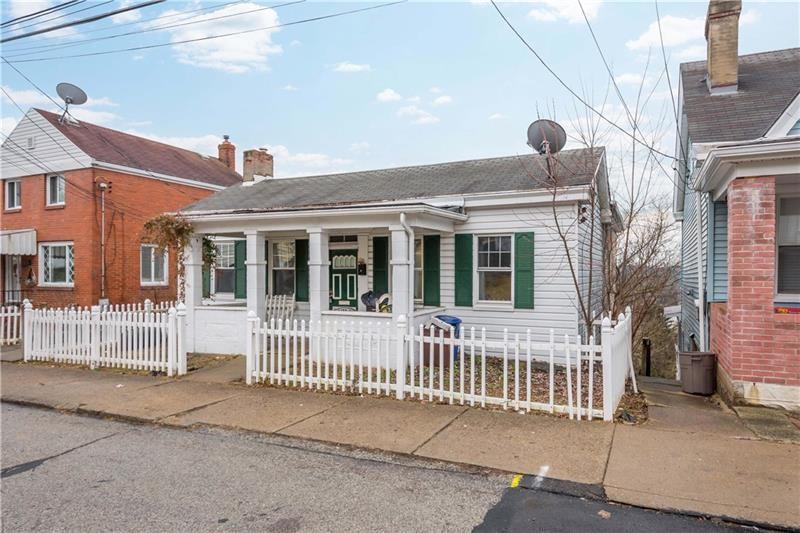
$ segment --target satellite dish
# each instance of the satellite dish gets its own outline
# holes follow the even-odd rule
[[[558,152],[565,146],[567,139],[566,133],[562,126],[552,120],[540,119],[531,123],[527,131],[528,145],[541,154],[553,154]]]
[[[65,103],[65,109],[59,121],[63,123],[68,113],[70,104],[75,105],[81,105],[87,102],[88,96],[82,89],[75,85],[65,82],[60,82],[56,88],[57,93]]]

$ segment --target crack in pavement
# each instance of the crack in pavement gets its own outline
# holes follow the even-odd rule
[[[107,435],[98,438],[50,456],[7,467],[0,470],[0,478],[4,479],[10,477],[21,474],[25,472],[34,470],[48,461],[68,454],[101,441],[126,432],[117,432]]]

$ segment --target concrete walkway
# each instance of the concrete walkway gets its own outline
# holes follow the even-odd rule
[[[372,397],[362,397],[248,386],[231,382],[238,374],[227,364],[178,379],[125,375],[109,371],[95,371],[38,365],[3,363],[0,367],[0,392],[3,401],[32,404],[90,414],[98,414],[182,427],[209,425],[329,442],[347,446],[375,449],[426,459],[458,463],[472,469],[488,469],[538,476],[604,488],[611,500],[649,507],[687,511],[788,526],[800,527],[800,445],[761,440],[732,412],[723,410],[704,399],[684,395],[667,385],[643,384],[651,404],[651,420],[643,426],[622,426],[600,422],[574,421],[541,415],[485,410]]]

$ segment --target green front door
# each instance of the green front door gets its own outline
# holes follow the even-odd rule
[[[330,253],[330,309],[335,310],[357,310],[358,306],[357,301],[358,296],[357,275],[357,250],[332,250]]]

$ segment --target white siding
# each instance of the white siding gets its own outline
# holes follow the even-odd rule
[[[599,202],[596,198],[594,208],[588,212],[586,220],[578,225],[579,245],[579,282],[582,297],[585,305],[589,303],[589,288],[591,279],[591,310],[593,316],[599,316],[603,306],[603,251],[604,241]],[[579,318],[583,323],[583,317]]]
[[[91,166],[91,158],[77,147],[46,120],[34,110],[30,110],[2,144],[0,151],[1,158],[0,171],[0,178],[10,178],[52,172],[58,172],[80,168],[86,168]],[[29,139],[32,139],[33,147],[29,149]]]

